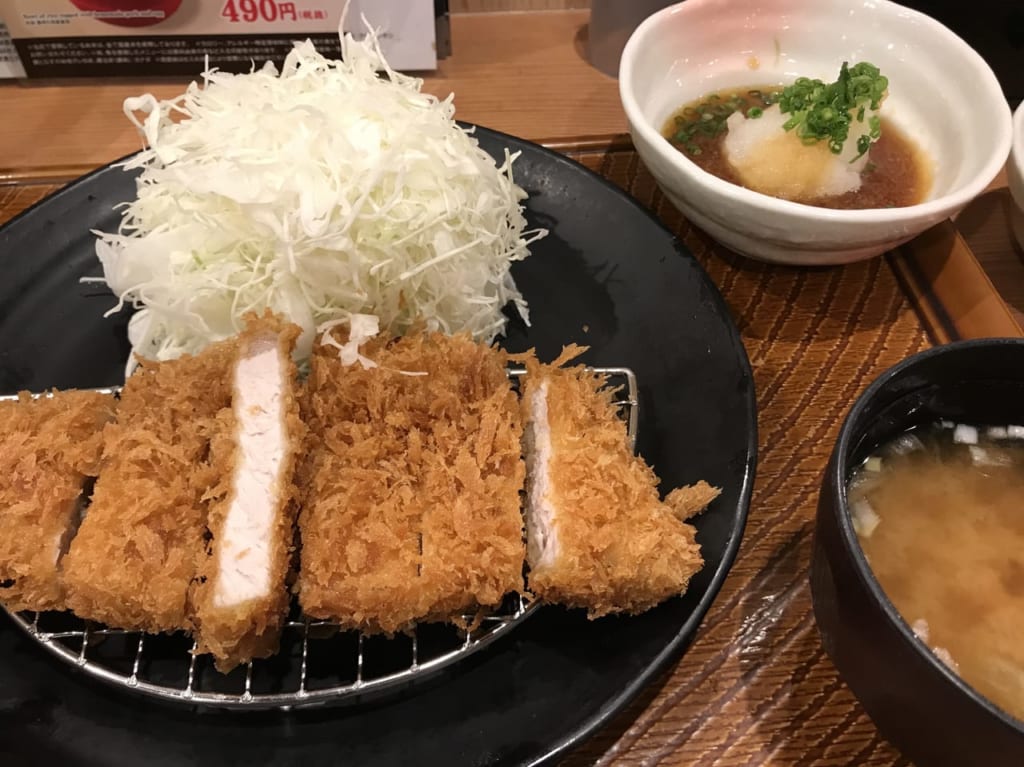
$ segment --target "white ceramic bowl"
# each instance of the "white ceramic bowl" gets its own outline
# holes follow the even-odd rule
[[[1007,167],[1008,183],[1015,207],[1011,214],[1011,224],[1019,246],[1024,250],[1024,101],[1014,112],[1012,145],[1009,162]]]
[[[687,218],[736,252],[767,261],[809,265],[853,262],[883,253],[952,215],[983,190],[1005,163],[1011,142],[1011,113],[995,76],[983,59],[956,35],[930,17],[885,0],[687,0],[648,17],[625,44],[620,67],[620,93],[635,147],[666,195]],[[801,75],[833,81],[842,62],[871,61],[889,78],[890,86],[882,114],[908,134],[932,161],[934,180],[926,201],[906,208],[834,210],[784,201],[734,185],[705,172],[663,138],[659,130],[677,107],[723,88],[747,85],[788,84]]]

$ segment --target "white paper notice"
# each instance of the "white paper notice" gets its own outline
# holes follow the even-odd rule
[[[391,67],[396,70],[434,70],[437,64],[435,16],[433,0],[351,0],[344,26],[345,30],[360,38],[365,33],[366,25],[363,20],[364,15],[371,26],[378,31],[382,51]]]
[[[131,59],[124,64],[145,64],[156,55],[142,40],[160,36],[186,49],[188,38],[253,37],[254,44],[271,36],[285,41],[311,35],[336,35],[345,1],[337,0],[190,0],[186,2],[125,0],[0,0],[0,13],[14,39],[30,41],[40,39],[68,40],[67,47],[53,49],[35,43],[23,62],[34,76],[37,66],[47,68],[49,76],[70,74],[53,71],[53,58],[81,59],[83,66],[98,58],[109,65],[107,49],[83,44],[94,39],[125,37],[137,44],[119,54]],[[350,0],[344,25],[345,31],[362,38],[370,25],[377,33],[381,47],[391,67],[401,71],[437,69],[437,54],[434,0]],[[165,66],[172,55],[195,56],[192,50],[179,53],[163,50],[161,60]],[[167,6],[167,11],[153,9],[157,6]],[[94,7],[113,10],[81,10]],[[5,49],[0,38],[0,56]]]
[[[13,44],[6,25],[2,19],[0,19],[0,79],[17,78],[25,77],[25,72]]]

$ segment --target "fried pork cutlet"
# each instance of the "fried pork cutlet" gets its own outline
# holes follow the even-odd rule
[[[497,349],[473,342],[466,336],[451,338],[437,334],[412,341],[421,347],[412,354],[425,363],[430,375],[420,379],[422,404],[430,419],[422,426],[427,448],[416,494],[424,508],[421,531],[422,551],[420,578],[426,620],[444,620],[474,608],[499,605],[505,594],[523,589],[522,573],[525,554],[520,493],[524,487],[525,467],[521,454],[522,423],[516,395],[507,376],[507,354]]]
[[[157,632],[186,628],[186,600],[207,526],[202,495],[213,482],[206,458],[218,411],[230,404],[232,382],[230,372],[237,351],[234,338],[212,345],[199,354],[165,362],[143,361],[122,390],[117,422],[105,429],[102,466],[85,518],[63,562],[63,578],[67,593],[67,606],[80,617],[123,629]]]
[[[96,476],[101,456],[103,425],[113,418],[116,402],[113,396],[90,392],[68,391],[34,399],[23,393],[17,401],[0,401],[0,601],[11,609],[40,611],[64,608],[63,591],[59,576],[61,561],[78,524],[81,497],[88,479]]]
[[[309,430],[302,483],[304,498],[299,516],[301,564],[298,585],[299,600],[304,612],[311,617],[336,620],[347,627],[370,631],[393,631],[411,624],[418,616],[419,523],[420,511],[415,502],[415,470],[418,437],[387,426],[390,412],[399,412],[408,378],[355,364],[344,368],[333,349],[320,346],[313,351],[303,404],[303,416]],[[377,357],[369,347],[362,354]]]
[[[256,657],[266,657],[276,651],[289,600],[287,584],[293,536],[296,491],[293,481],[293,468],[305,428],[299,418],[295,367],[291,356],[300,328],[267,320],[251,322],[238,341],[238,358],[233,367],[233,408],[222,410],[217,434],[211,446],[211,464],[219,483],[206,494],[213,500],[208,514],[209,547],[200,554],[192,597],[192,621],[200,653],[211,653],[222,672]]]
[[[444,620],[476,605],[496,605],[506,593],[521,588],[524,553],[519,497],[524,473],[517,441],[521,430],[502,352],[475,344],[467,337],[413,333],[390,343],[372,342],[361,352],[377,363],[377,367],[343,366],[332,348],[320,346],[313,357],[304,411],[310,428],[305,503],[299,520],[302,542],[299,596],[304,611],[313,617],[333,619],[348,627],[370,632],[398,632],[423,619]]]
[[[719,492],[705,483],[673,491],[661,502],[654,471],[630,450],[626,427],[613,405],[614,391],[606,387],[606,379],[580,366],[561,368],[583,351],[571,346],[550,366],[528,358],[522,401],[526,425],[524,443],[527,465],[526,529],[529,590],[546,601],[586,609],[591,619],[615,612],[638,613],[686,590],[690,578],[703,564],[693,527],[682,520],[703,509]]]

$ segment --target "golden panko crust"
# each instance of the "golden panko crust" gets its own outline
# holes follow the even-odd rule
[[[583,366],[561,367],[583,351],[571,345],[552,365],[543,365],[531,356],[524,356],[527,368],[522,403],[525,419],[531,418],[530,401],[543,382],[547,384],[547,408],[552,450],[547,493],[556,512],[557,557],[547,566],[531,562],[527,580],[530,591],[546,601],[586,609],[590,619],[617,612],[638,613],[686,590],[689,580],[703,565],[693,526],[681,521],[718,494],[715,489],[676,490],[662,503],[657,490],[658,480],[651,468],[630,450],[626,426],[613,403],[615,396],[604,376],[589,372]]]
[[[231,382],[229,371],[236,352],[236,338],[211,345],[197,355],[164,362],[143,361],[122,390],[117,423],[109,424],[104,431],[103,461],[90,506],[63,564],[68,607],[81,617],[123,629],[161,632],[186,628],[186,596],[195,571],[196,553],[202,546],[206,525],[202,496],[214,479],[206,459],[210,438],[215,432],[218,412],[230,404]]]
[[[425,620],[445,620],[474,608],[497,606],[506,594],[523,588],[522,574],[525,554],[520,494],[525,482],[525,467],[521,454],[522,424],[517,397],[508,379],[506,353],[471,341],[467,335],[450,338],[435,335],[424,338],[419,356],[429,361],[432,374],[424,383],[432,417],[425,441],[424,466],[417,492],[423,506],[421,578]]]
[[[0,402],[0,599],[9,609],[41,611],[64,608],[64,597],[60,579],[60,560],[77,525],[80,500],[87,479],[96,476],[101,456],[103,426],[115,416],[116,400],[110,395],[81,391],[66,391],[35,399],[23,392],[17,401]]]
[[[305,503],[300,518],[302,564],[299,583],[300,603],[307,614],[368,632],[401,632],[419,620],[444,620],[477,605],[496,605],[506,593],[521,588],[524,552],[519,497],[524,474],[518,445],[521,427],[503,353],[461,337],[415,332],[392,342],[372,341],[361,352],[377,362],[378,368],[343,367],[332,348],[319,347],[312,362],[304,413],[310,432],[305,473]]]

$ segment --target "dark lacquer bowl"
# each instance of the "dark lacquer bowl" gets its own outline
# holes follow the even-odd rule
[[[823,480],[811,567],[811,583],[814,612],[824,646],[844,679],[885,737],[920,767],[940,765],[999,767],[1024,765],[1024,724],[998,709],[961,680],[918,639],[876,582],[855,535],[847,502],[846,483],[853,468],[882,443],[910,427],[942,419],[992,425],[1024,423],[1024,339],[987,339],[954,343],[912,356],[882,374],[858,399],[844,423]]]

